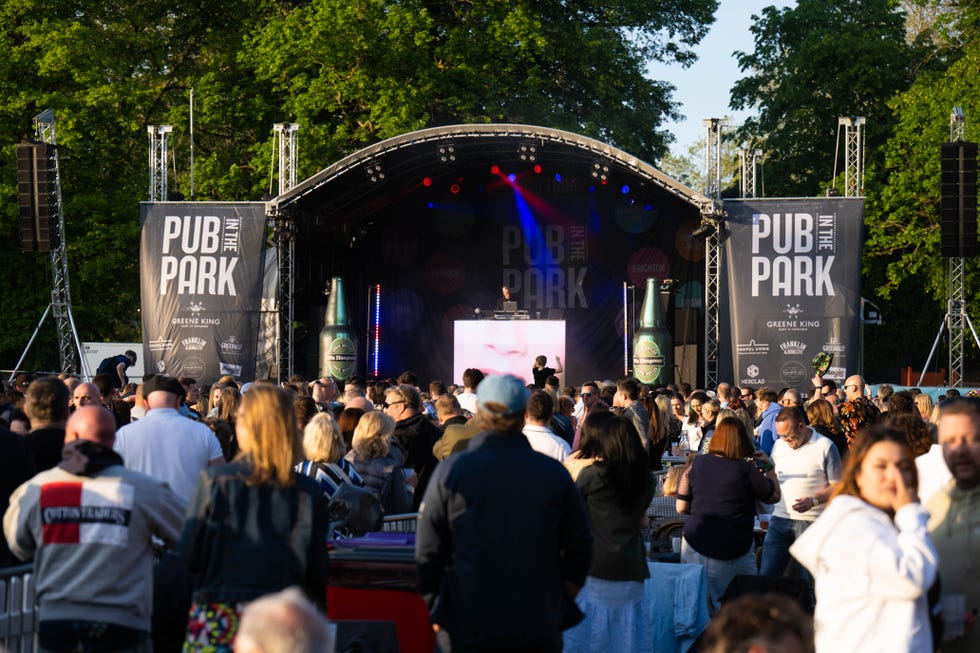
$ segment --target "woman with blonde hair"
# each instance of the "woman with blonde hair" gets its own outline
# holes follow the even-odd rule
[[[307,460],[296,465],[297,471],[316,480],[323,490],[325,496],[329,500],[342,484],[347,483],[358,487],[363,486],[363,481],[351,463],[345,459],[346,449],[340,427],[330,413],[317,413],[309,420],[303,431],[303,449]]]
[[[848,452],[847,441],[842,427],[835,417],[832,404],[825,399],[817,398],[806,405],[806,415],[811,427],[818,433],[830,439],[838,449],[842,463],[845,459]]]
[[[913,400],[916,408],[923,421],[927,422],[931,422],[934,405],[932,398],[927,393],[919,393],[914,396]]]
[[[401,457],[393,453],[391,440],[395,427],[395,421],[382,411],[371,411],[362,415],[355,428],[352,440],[352,448],[345,457],[362,479],[365,488],[369,490],[382,501],[383,508],[385,502],[382,491],[390,476],[396,473],[401,474],[405,473]],[[411,471],[411,477],[405,480],[410,484],[418,479]],[[391,512],[390,505],[385,511]]]
[[[254,386],[243,399],[235,429],[242,454],[229,464],[213,466],[203,471],[189,507],[177,553],[189,571],[197,575],[184,651],[231,652],[240,613],[246,603],[262,595],[298,584],[312,601],[322,604],[326,597],[328,504],[318,483],[293,471],[302,454],[290,397],[274,386]]]

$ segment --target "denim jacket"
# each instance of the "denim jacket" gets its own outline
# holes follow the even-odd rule
[[[273,483],[250,485],[246,482],[252,470],[246,458],[231,463],[207,468],[202,473],[187,512],[187,517],[178,548],[178,555],[192,573],[198,574],[194,597],[196,602],[231,602],[248,601],[293,585],[300,585],[316,604],[325,605],[328,564],[327,539],[328,514],[327,503],[319,486],[313,479],[294,473],[295,483],[290,487],[281,487]]]

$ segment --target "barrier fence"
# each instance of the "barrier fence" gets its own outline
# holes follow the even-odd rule
[[[36,588],[32,565],[22,565],[0,569],[0,649],[4,649],[10,653],[34,653],[36,649],[37,616],[36,607]]]

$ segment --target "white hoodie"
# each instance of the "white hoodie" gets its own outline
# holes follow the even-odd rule
[[[926,594],[936,577],[938,557],[926,529],[928,515],[918,503],[908,504],[896,512],[894,524],[887,514],[856,497],[841,494],[833,500],[821,516],[797,539],[789,551],[814,576],[816,597],[815,620],[815,647],[817,653],[842,653],[874,650],[892,653],[930,653],[932,649]]]

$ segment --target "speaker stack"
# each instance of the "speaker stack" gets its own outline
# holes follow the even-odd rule
[[[971,257],[978,255],[977,220],[977,161],[978,145],[973,142],[958,141],[941,144],[941,254],[945,257]]]
[[[53,145],[44,143],[20,143],[16,147],[20,242],[22,250],[26,252],[49,252],[59,246],[57,203],[57,186],[56,171],[54,166],[55,154]]]

